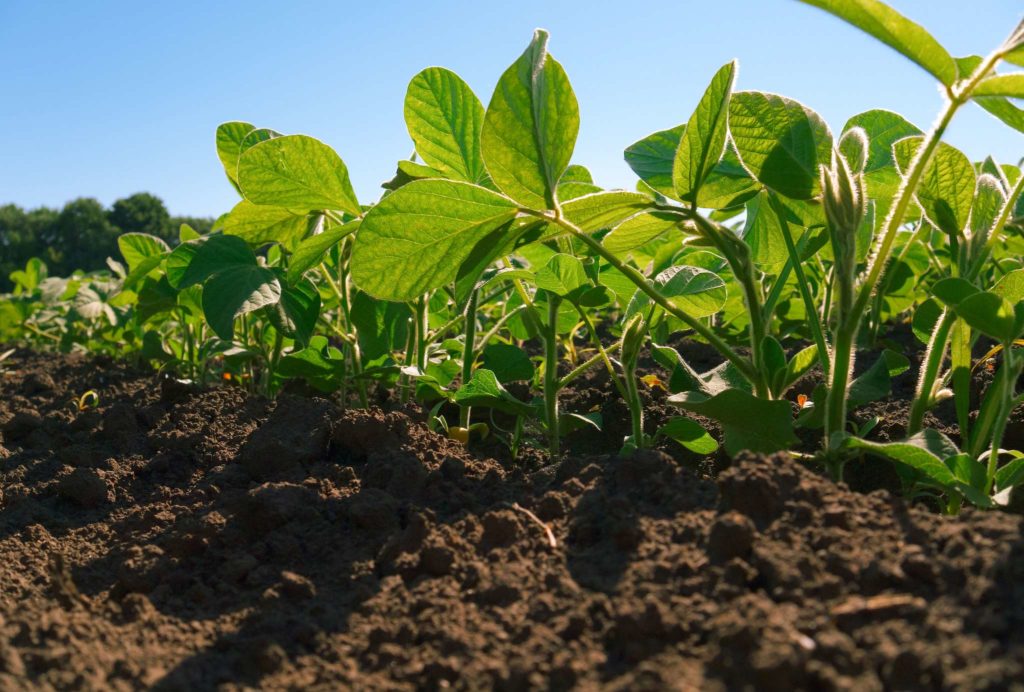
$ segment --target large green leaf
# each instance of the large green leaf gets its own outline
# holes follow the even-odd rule
[[[224,223],[224,233],[241,238],[254,247],[258,247],[267,243],[275,242],[291,248],[308,233],[309,220],[306,215],[298,215],[280,207],[254,204],[244,199],[233,208]]]
[[[945,143],[940,143],[927,166],[916,191],[916,198],[928,220],[936,227],[951,235],[958,235],[966,228],[972,206],[976,184],[976,172],[969,159],[960,151]],[[907,172],[924,139],[916,136],[902,139],[894,144],[893,153],[900,172]]]
[[[696,201],[698,190],[722,156],[725,148],[728,131],[727,121],[729,99],[736,74],[736,62],[732,61],[724,66],[716,73],[687,124],[674,157],[672,181],[678,199],[685,201]]]
[[[745,167],[759,182],[783,195],[796,199],[810,199],[819,193],[819,164],[826,164],[830,161],[832,149],[832,136],[826,124],[816,113],[797,102],[780,96],[758,92],[738,92],[732,96],[729,106],[729,128],[740,159]]]
[[[611,190],[593,193],[566,202],[562,207],[563,215],[582,230],[589,233],[613,226],[637,213],[650,207],[651,199],[639,193],[620,190]]]
[[[713,454],[718,448],[718,443],[696,420],[682,416],[676,416],[669,419],[663,426],[658,429],[657,434],[673,440],[693,452],[702,455]]]
[[[907,137],[923,134],[921,130],[900,115],[891,111],[876,109],[860,113],[850,118],[844,126],[843,131],[847,132],[857,127],[863,128],[868,140],[868,155],[864,171],[866,175],[880,169],[894,166],[892,147],[896,142]]]
[[[484,188],[469,183],[437,179],[411,182],[390,194],[368,212],[360,227],[352,258],[352,277],[358,286],[371,295],[385,300],[402,301],[411,300],[456,278],[460,266],[471,254],[476,244],[513,219],[518,209],[511,200]]]
[[[698,207],[718,210],[736,207],[757,193],[761,185],[751,177],[740,161],[733,146],[727,145],[723,158],[714,167],[697,192],[697,203]]]
[[[1021,325],[1013,305],[1003,297],[992,292],[980,291],[961,300],[954,308],[959,316],[973,328],[997,340],[1005,345],[1020,337]]]
[[[686,410],[714,419],[721,424],[724,434],[724,446],[727,453],[733,456],[744,450],[765,453],[770,453],[789,448],[798,441],[793,431],[793,413],[789,402],[780,400],[772,401],[759,398],[739,389],[727,389],[710,398],[697,391],[679,393],[668,398],[669,402]]]
[[[238,171],[238,182],[244,196],[255,204],[279,206],[295,211],[307,211],[327,209],[342,210],[356,216],[362,213],[350,181],[347,167],[334,150],[320,141],[305,135],[289,135],[266,140],[243,151],[239,158]]]
[[[216,131],[216,147],[218,156],[230,181],[237,187],[237,174],[239,157],[241,150],[241,145],[246,136],[256,128],[250,123],[238,121],[233,121],[220,124]]]
[[[167,259],[166,270],[169,283],[179,290],[201,283],[218,272],[237,267],[256,266],[256,256],[243,239],[234,236],[217,235],[180,244]]]
[[[922,27],[910,20],[879,0],[802,0],[807,4],[823,9],[853,25],[901,53],[933,75],[946,86],[951,86],[958,77],[957,67],[952,57],[933,36]]]
[[[567,76],[561,65],[547,54],[548,33],[537,29],[530,45],[524,53],[500,78],[485,114],[481,138],[481,150],[488,173],[497,187],[522,205],[536,209],[555,208],[557,185],[571,158],[579,127],[578,105]]]
[[[484,116],[484,108],[469,86],[455,72],[439,67],[431,67],[422,71],[411,80],[405,98],[404,111],[407,128],[419,154],[425,162],[445,176],[479,184],[487,178],[480,152],[480,133]]]
[[[498,380],[494,372],[481,368],[474,372],[470,381],[460,386],[454,396],[454,403],[461,406],[484,407],[491,408],[512,414],[527,417],[534,417],[537,411],[533,406],[519,400],[506,390]]]
[[[674,198],[676,194],[673,182],[673,172],[676,155],[686,125],[683,124],[670,129],[656,132],[636,142],[625,149],[624,156],[627,163],[638,177],[659,193]]]
[[[236,266],[216,274],[204,285],[202,299],[204,314],[210,326],[218,336],[226,340],[233,339],[233,325],[235,318],[263,307],[277,303],[281,296],[281,286],[274,273],[270,268],[254,266]]]

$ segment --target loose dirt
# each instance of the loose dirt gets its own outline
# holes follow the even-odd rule
[[[561,464],[496,459],[427,431],[420,410],[342,410],[327,400],[286,395],[274,403],[229,387],[202,390],[109,361],[18,351],[0,378],[0,689],[443,689],[937,689],[1024,689],[1024,536],[1019,515],[969,511],[946,519],[881,491],[859,494],[782,455],[706,463],[656,449],[623,459],[578,441]],[[99,393],[99,408],[79,412],[73,402],[90,389]],[[573,404],[601,406],[581,387]]]

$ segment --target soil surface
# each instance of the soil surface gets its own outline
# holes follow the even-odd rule
[[[2,364],[0,386],[0,690],[67,689],[526,689],[1024,689],[1024,527],[1018,515],[969,511],[951,520],[911,506],[883,490],[858,494],[783,456],[738,458],[718,474],[681,453],[652,450],[621,460],[583,434],[558,465],[529,454],[516,463],[429,433],[418,410],[340,410],[332,401],[286,395],[274,403],[229,387],[202,390],[110,361],[20,351]],[[582,387],[566,396],[567,407],[607,406]],[[80,412],[74,402],[89,389],[100,395],[98,408]]]

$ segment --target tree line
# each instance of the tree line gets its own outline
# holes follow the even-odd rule
[[[172,245],[177,244],[180,225],[185,222],[201,233],[209,232],[214,219],[170,215],[162,200],[154,195],[142,192],[120,199],[107,208],[94,198],[79,198],[69,202],[60,210],[44,207],[26,210],[14,204],[0,205],[0,292],[9,292],[13,287],[8,274],[23,267],[30,258],[38,257],[46,263],[51,276],[66,276],[76,270],[92,271],[105,268],[108,256],[120,259],[117,243],[118,235],[129,232],[148,233],[162,238]]]

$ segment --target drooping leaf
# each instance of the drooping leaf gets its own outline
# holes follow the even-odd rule
[[[254,204],[278,206],[295,211],[340,210],[356,216],[362,213],[350,181],[347,167],[335,151],[322,142],[306,135],[288,135],[267,140],[243,151],[239,158],[238,171],[238,182],[244,196]]]
[[[740,159],[745,167],[759,182],[781,194],[794,199],[810,199],[819,193],[819,180],[818,165],[830,162],[832,147],[832,136],[825,122],[813,111],[797,102],[780,96],[758,92],[736,92],[729,102],[729,128]]]
[[[937,40],[921,26],[910,20],[879,0],[801,0],[807,4],[820,8],[844,20],[901,53],[933,75],[944,85],[951,86],[958,77],[957,67],[953,59]]]
[[[563,67],[546,52],[548,33],[537,29],[530,45],[521,57],[509,67],[499,80],[485,114],[481,137],[481,150],[486,169],[495,185],[508,196],[527,207],[537,209],[556,208],[556,187],[571,158],[579,127],[578,104]]]
[[[426,163],[447,177],[479,184],[486,180],[486,172],[480,152],[480,133],[484,117],[484,108],[469,86],[454,72],[440,67],[431,67],[420,72],[411,80],[405,97],[404,110],[407,128],[416,146],[416,150]]]
[[[437,179],[417,181],[400,188],[383,199],[367,213],[360,227],[352,258],[352,276],[357,286],[371,295],[385,300],[404,301],[410,300],[453,280],[478,241],[513,220],[518,208],[511,200],[484,188],[467,183]]]
[[[721,158],[724,151],[728,132],[728,105],[736,71],[736,62],[733,61],[720,68],[713,78],[686,126],[675,154],[672,172],[672,182],[677,198],[684,201],[696,201],[699,188]]]
[[[378,300],[359,290],[353,292],[351,298],[350,317],[356,330],[363,359],[374,360],[406,346],[412,313],[408,305]]]
[[[797,442],[793,429],[793,416],[790,403],[783,401],[769,401],[737,389],[728,389],[709,398],[700,392],[684,392],[669,397],[668,401],[674,405],[718,421],[722,426],[724,434],[724,446],[727,453],[733,456],[744,450],[765,453],[772,453],[789,447]]]
[[[273,271],[266,267],[252,266],[235,266],[217,273],[204,284],[202,300],[204,314],[210,326],[218,336],[226,340],[231,340],[233,336],[233,326],[235,318],[263,307],[277,303],[281,296],[281,286]]]
[[[891,379],[906,371],[910,366],[910,362],[905,356],[890,349],[884,349],[877,361],[866,371],[851,382],[848,392],[848,407],[853,408],[884,398],[891,393]]]

